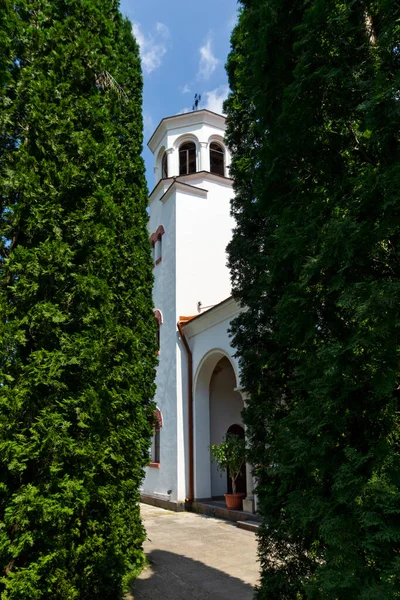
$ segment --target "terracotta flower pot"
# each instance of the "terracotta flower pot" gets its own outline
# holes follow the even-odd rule
[[[238,493],[234,494],[224,494],[227,508],[231,510],[242,510],[242,502],[245,497],[245,493]]]

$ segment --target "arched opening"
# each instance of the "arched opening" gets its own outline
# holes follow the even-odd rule
[[[151,458],[150,467],[159,467],[161,462],[160,443],[160,432],[163,425],[163,420],[161,411],[157,407],[154,416],[154,430],[151,449]]]
[[[160,179],[164,178],[164,163],[166,159],[167,155],[166,154],[166,150],[165,146],[164,146],[159,149],[155,163],[155,167],[154,172],[155,172],[156,184]]]
[[[210,147],[210,172],[224,176],[225,174],[225,170],[224,151],[223,147],[219,144],[215,142],[211,142]]]
[[[194,379],[194,473],[194,491],[196,499],[205,498],[210,498],[212,494],[220,496],[227,492],[225,475],[218,472],[215,463],[212,463],[209,448],[210,444],[221,442],[229,427],[234,424],[242,424],[241,413],[244,406],[241,395],[234,391],[239,385],[239,380],[233,365],[225,352],[219,349],[213,349],[204,356],[197,369]],[[229,409],[235,409],[234,415],[231,410],[224,414],[224,405],[229,404],[229,399],[233,400]],[[212,487],[212,476],[215,485]]]
[[[154,233],[150,236],[150,240],[152,248],[152,256],[154,264],[156,265],[160,263],[162,259],[162,237],[165,232],[164,228],[161,224]]]
[[[156,243],[156,247],[155,254],[156,252],[155,261],[157,265],[161,260],[162,258],[162,235],[160,232],[157,237]]]
[[[180,146],[179,151],[179,174],[184,175],[196,172],[196,146],[194,142],[186,142]]]
[[[234,433],[240,431],[240,435],[244,435],[241,413],[244,407],[242,398],[239,392],[234,391],[236,387],[236,377],[231,363],[227,357],[222,357],[215,366],[210,381],[209,393],[210,415],[210,444],[217,444],[222,442],[228,432]],[[221,472],[219,471],[215,462],[211,461],[210,465],[211,475],[211,497],[220,497],[227,493],[231,493],[231,481],[227,472],[221,476]],[[244,478],[241,474],[239,485],[236,490],[246,493],[246,478],[244,469]]]
[[[168,178],[168,159],[167,154],[165,151],[162,158],[161,168],[162,172],[162,178]]]
[[[156,336],[157,350],[157,354],[160,354],[161,340],[161,332],[162,316],[161,312],[157,309],[154,311],[154,315],[157,323]]]

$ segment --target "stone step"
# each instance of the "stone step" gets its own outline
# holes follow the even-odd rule
[[[246,530],[253,532],[257,532],[259,528],[260,524],[259,522],[252,520],[247,520],[245,521],[237,521],[236,524],[237,527]]]
[[[233,522],[251,520],[256,522],[257,516],[252,513],[240,510],[231,510],[226,508],[223,503],[210,500],[208,501],[194,501],[189,509],[193,512]]]

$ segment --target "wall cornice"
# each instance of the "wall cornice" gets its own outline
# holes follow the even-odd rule
[[[202,108],[201,110],[175,115],[162,119],[149,140],[147,145],[154,154],[166,133],[171,130],[199,124],[206,124],[225,131],[225,122],[226,120],[224,116]]]
[[[220,303],[187,321],[183,326],[187,337],[190,338],[200,333],[225,321],[230,321],[243,310],[235,300],[231,296]]]

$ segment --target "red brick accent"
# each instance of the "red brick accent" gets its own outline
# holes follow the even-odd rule
[[[161,311],[159,309],[155,309],[154,311],[154,315],[159,325],[161,325],[163,323],[163,319]]]
[[[165,230],[163,226],[164,225],[160,225],[155,233],[157,239],[163,235],[164,235],[165,231]]]
[[[163,427],[163,419],[161,411],[157,408],[154,414],[157,423],[156,426],[159,429]]]
[[[150,464],[148,466],[152,468],[160,468],[160,463],[156,462],[150,462]]]
[[[162,224],[157,228],[156,232],[152,233],[150,237],[150,241],[152,245],[153,246],[154,246],[157,240],[161,238],[162,234],[163,236],[165,232],[165,230]]]

